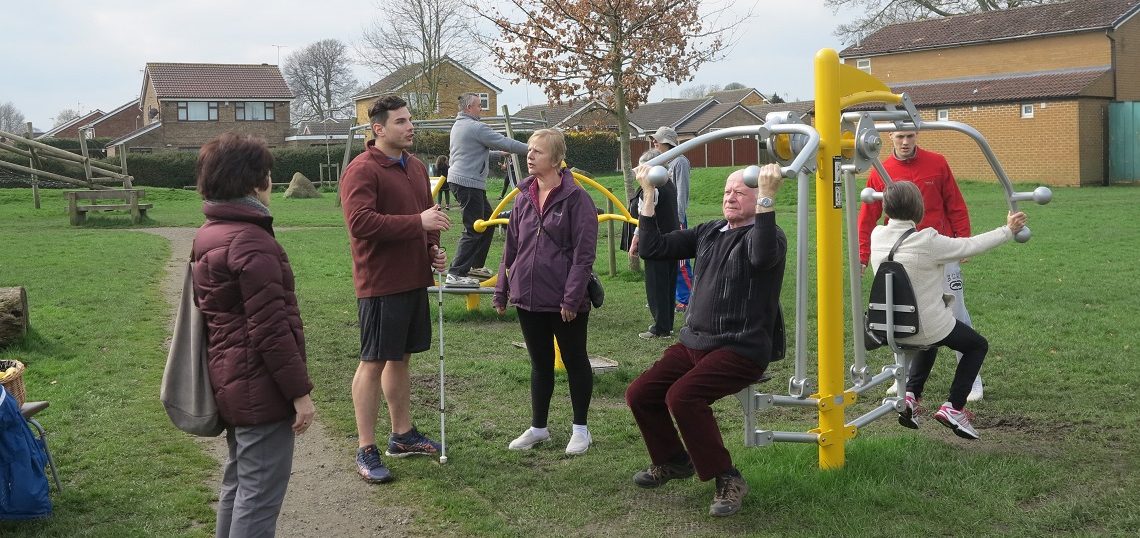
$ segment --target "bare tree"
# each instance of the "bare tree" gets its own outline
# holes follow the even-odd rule
[[[0,130],[18,134],[23,133],[25,129],[25,116],[10,102],[5,102],[0,105]]]
[[[358,51],[364,64],[381,76],[387,76],[403,68],[407,72],[409,84],[395,90],[406,97],[414,117],[426,117],[440,111],[439,88],[446,83],[445,69],[441,69],[441,63],[446,57],[468,67],[479,57],[472,45],[475,13],[460,0],[392,0],[385,3],[378,3],[377,8],[381,13],[364,32]]]
[[[75,109],[65,108],[56,114],[54,120],[53,127],[57,127],[77,118],[81,117],[81,113]]]
[[[351,66],[352,62],[346,45],[337,39],[325,39],[309,45],[289,55],[284,62],[284,76],[296,97],[293,102],[291,115],[295,123],[330,118],[351,117],[354,108],[351,98],[358,88],[357,82],[352,73]]]
[[[678,96],[683,99],[699,99],[705,97],[714,92],[720,91],[722,89],[719,85],[713,84],[696,84],[698,85],[688,86],[683,88],[678,92]]]
[[[881,28],[894,23],[988,11],[997,11],[1020,7],[1052,3],[1068,0],[825,0],[825,5],[831,7],[834,13],[844,8],[855,8],[863,12],[862,16],[848,23],[839,25],[833,33],[845,43],[851,44]]]
[[[504,13],[495,7],[479,7],[478,13],[494,25],[500,42],[488,47],[498,67],[514,76],[513,82],[524,80],[542,87],[548,98],[553,102],[584,97],[599,100],[616,119],[627,198],[634,196],[635,187],[631,171],[628,112],[646,102],[650,89],[660,80],[677,85],[692,79],[692,73],[704,62],[719,58],[732,37],[729,32],[751,16],[735,17],[735,24],[718,28],[715,18],[727,13],[727,7],[710,7],[703,15],[697,9],[710,3],[696,0],[508,0],[505,4],[514,8],[511,13]]]

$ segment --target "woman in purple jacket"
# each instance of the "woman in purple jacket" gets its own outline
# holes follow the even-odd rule
[[[510,450],[526,450],[550,438],[547,421],[554,383],[555,337],[568,374],[573,413],[572,435],[566,449],[568,455],[584,454],[592,442],[587,427],[587,415],[592,392],[593,375],[586,351],[588,318],[590,307],[587,288],[596,253],[597,231],[597,210],[590,196],[575,183],[570,170],[560,167],[567,151],[562,132],[552,129],[542,129],[534,133],[528,141],[527,165],[530,176],[521,182],[507,229],[505,246],[493,301],[496,311],[501,315],[505,313],[508,302],[516,307],[521,328],[531,361],[532,426],[508,444]]]
[[[195,297],[208,325],[208,370],[220,416],[227,427],[228,455],[219,496],[216,536],[273,536],[291,470],[295,434],[305,432],[313,420],[314,407],[309,394],[313,387],[307,373],[303,328],[294,291],[294,278],[285,252],[273,237],[272,218],[268,208],[273,158],[262,140],[226,132],[201,148],[197,164],[197,189],[205,200],[203,210],[207,220],[195,237],[192,255]]]

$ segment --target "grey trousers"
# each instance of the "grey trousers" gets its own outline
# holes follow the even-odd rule
[[[293,418],[279,422],[256,426],[227,428],[228,456],[223,475],[218,508],[216,538],[273,537],[290,476],[294,449],[294,434],[291,429]]]

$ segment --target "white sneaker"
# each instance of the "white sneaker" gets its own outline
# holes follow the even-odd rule
[[[982,380],[979,374],[974,381],[970,392],[967,397],[967,402],[975,402],[983,400],[984,393]]]
[[[566,454],[571,455],[577,455],[584,454],[589,447],[592,441],[592,436],[587,432],[584,433],[574,432],[565,450]]]
[[[886,390],[886,394],[892,396],[897,396],[899,387],[896,379],[893,384]]]
[[[952,429],[955,434],[960,437],[971,440],[976,440],[980,438],[979,434],[972,425],[972,421],[973,417],[972,413],[964,409],[961,411],[955,410],[949,402],[945,402],[934,415],[935,419],[947,427]]]
[[[508,448],[511,450],[528,450],[538,443],[548,440],[550,436],[548,432],[544,434],[536,433],[534,428],[529,428],[518,437],[509,443]]]
[[[481,284],[478,279],[470,277],[453,275],[454,274],[447,274],[445,282],[445,286],[466,287],[477,287]]]

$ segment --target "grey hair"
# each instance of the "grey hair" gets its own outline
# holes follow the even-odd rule
[[[639,164],[644,164],[650,160],[656,157],[661,155],[660,151],[656,149],[650,148],[641,154],[638,161]]]
[[[481,98],[476,93],[466,92],[461,95],[459,99],[459,107],[461,111],[481,101]]]
[[[917,223],[921,221],[924,215],[924,199],[918,187],[913,183],[906,181],[896,181],[888,185],[884,192],[883,209],[888,218],[896,220],[908,220]]]

